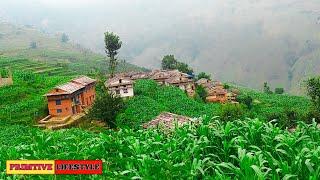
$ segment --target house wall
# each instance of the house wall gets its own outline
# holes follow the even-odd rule
[[[49,114],[53,116],[68,116],[73,114],[72,109],[72,102],[71,98],[67,98],[69,99],[62,99],[61,101],[61,105],[56,105],[56,100],[54,99],[50,99],[48,100],[48,104]],[[63,111],[60,113],[58,113],[57,110],[60,109]],[[57,98],[55,99],[59,99],[61,98]]]
[[[96,97],[96,95],[95,86],[93,85],[89,85],[91,86],[87,86],[85,89],[85,90],[80,98],[82,102],[83,105],[86,106],[91,106],[93,104]]]
[[[129,92],[125,93],[124,92],[124,88],[121,88],[120,91],[120,96],[123,97],[133,97],[134,96],[134,92],[132,87],[127,87],[127,91]]]

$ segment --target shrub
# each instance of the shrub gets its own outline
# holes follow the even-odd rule
[[[121,111],[124,105],[122,98],[121,98],[117,96],[113,96],[106,92],[104,94],[100,94],[95,101],[95,102],[89,112],[89,117],[94,118],[92,119],[102,120],[106,122],[111,128],[115,128],[116,126],[116,118],[117,114]]]
[[[233,104],[224,104],[221,108],[221,115],[220,115],[222,120],[227,121],[235,120],[241,118],[243,114],[243,109],[241,105]]]
[[[197,86],[196,89],[196,95],[198,95],[198,97],[203,101],[201,102],[206,102],[207,92],[204,87],[200,86]]]
[[[245,96],[239,96],[237,97],[237,101],[246,105],[249,110],[252,109],[253,103],[253,98],[251,96],[247,95]]]
[[[284,88],[275,88],[275,94],[283,94],[284,92]]]

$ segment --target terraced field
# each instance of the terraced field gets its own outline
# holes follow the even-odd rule
[[[62,65],[61,64],[49,63],[41,61],[34,61],[25,59],[2,57],[0,55],[0,68],[8,68],[12,70],[13,71],[17,71],[17,70],[21,71],[25,71],[32,72],[38,74],[45,74],[51,76],[55,75],[56,76],[74,76],[80,73]]]

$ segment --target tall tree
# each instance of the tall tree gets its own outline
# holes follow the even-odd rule
[[[320,111],[320,77],[315,77],[317,78],[311,78],[306,82],[307,88],[307,94],[310,96],[316,110],[317,109],[319,113]]]
[[[61,42],[65,43],[69,41],[69,36],[67,34],[63,33],[61,37]]]
[[[105,32],[105,51],[107,55],[109,58],[109,68],[110,76],[113,77],[114,77],[115,70],[117,65],[118,65],[118,60],[116,57],[117,53],[118,55],[118,50],[121,48],[122,44],[118,35],[117,35],[112,32]]]
[[[270,94],[274,93],[270,90],[270,88],[267,82],[264,82],[264,85],[263,89],[264,93]]]

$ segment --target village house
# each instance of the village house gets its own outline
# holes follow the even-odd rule
[[[8,77],[4,78],[1,76],[1,72],[0,75],[0,87],[4,86],[8,86],[13,84],[12,72],[9,70],[8,71]]]
[[[96,97],[95,88],[96,80],[90,78],[85,76],[82,76],[67,83],[56,87],[45,95],[48,101],[48,105],[49,115],[54,116],[68,116],[77,114],[83,112],[84,109],[92,105]]]
[[[171,75],[172,72],[164,70],[153,70],[150,74],[150,79],[152,79],[158,83],[160,85],[165,85],[166,80],[167,80],[171,77],[172,73]]]
[[[116,77],[109,79],[106,83],[105,81],[105,85],[109,91],[110,94],[117,95],[124,98],[127,97],[132,97],[134,96],[133,85],[133,80],[129,79],[131,78],[123,77],[117,77],[116,75]]]
[[[181,74],[183,73],[179,74],[178,74],[166,80],[165,79],[165,84],[174,86],[179,87],[179,88],[187,93],[189,97],[193,97],[195,93],[195,85],[193,80],[188,78],[189,77],[184,75],[186,74]]]
[[[206,89],[209,89],[213,87],[213,82],[211,80],[204,78],[202,78],[198,80],[197,79],[196,84],[199,86],[201,86]]]
[[[207,91],[208,95],[206,98],[206,101],[209,102],[215,102],[224,103],[228,101],[228,97],[227,94],[228,94],[227,90],[220,86],[216,86],[211,88]]]

